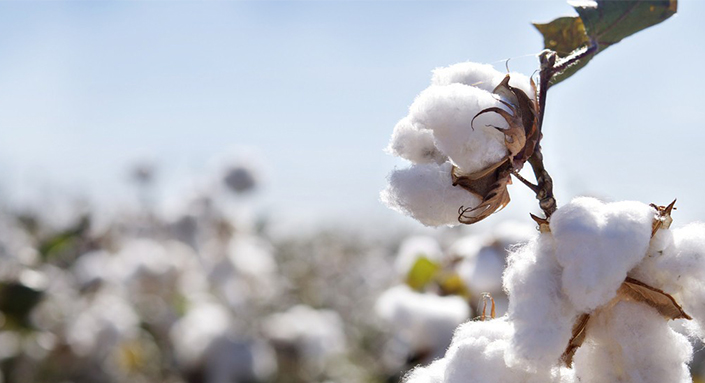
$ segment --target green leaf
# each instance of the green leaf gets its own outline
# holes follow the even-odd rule
[[[677,0],[608,0],[586,1],[569,2],[578,13],[579,17],[562,17],[545,24],[533,24],[544,37],[544,48],[554,50],[560,58],[566,58],[578,49],[585,48],[595,44],[597,49],[594,53],[583,58],[552,78],[551,84],[555,84],[569,77],[583,67],[598,53],[610,46],[635,33],[664,21],[677,12]]]
[[[406,282],[411,288],[418,291],[422,290],[427,284],[433,280],[436,274],[441,267],[438,263],[434,262],[426,257],[420,256],[416,261],[407,275]]]

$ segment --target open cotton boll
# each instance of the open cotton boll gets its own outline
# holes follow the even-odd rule
[[[187,368],[192,368],[203,361],[211,343],[220,337],[226,336],[230,325],[230,315],[226,308],[210,299],[202,299],[193,303],[184,317],[177,321],[170,331],[170,336],[174,349],[175,356],[179,364]]]
[[[505,261],[505,252],[493,246],[483,246],[472,256],[464,258],[460,263],[457,269],[458,273],[469,288],[475,293],[488,292],[490,293],[501,292],[502,286],[502,275],[504,271]]]
[[[419,258],[424,257],[435,262],[440,262],[443,256],[442,250],[437,240],[433,237],[420,235],[406,238],[400,245],[395,262],[395,268],[399,275],[405,276],[409,273],[416,262]]]
[[[425,366],[416,367],[405,376],[403,380],[404,383],[444,383],[444,376],[447,363],[446,359],[438,359],[429,365]]]
[[[471,62],[464,62],[433,70],[432,85],[449,85],[454,83],[458,83],[479,88],[492,93],[496,86],[502,81],[506,74],[499,71],[489,64],[483,64]],[[520,73],[513,72],[509,74],[510,76],[510,86],[518,88],[525,92],[530,98],[535,99],[535,95],[528,77]]]
[[[554,241],[550,234],[541,234],[539,238],[510,254],[507,269],[504,276],[504,286],[509,296],[508,317],[514,327],[514,332],[508,341],[510,345],[506,355],[507,365],[518,366],[527,370],[546,370],[557,364],[571,337],[573,324],[579,314],[562,291],[561,268],[554,255]]]
[[[550,227],[556,242],[556,258],[563,269],[562,282],[563,290],[578,310],[588,312],[608,302],[616,296],[616,292],[626,277],[628,272],[643,259],[649,246],[655,210],[649,206],[638,202],[618,202],[605,204],[593,198],[581,197],[558,209],[551,217]]]
[[[407,285],[400,285],[391,288],[380,296],[375,307],[377,314],[384,320],[391,325],[397,338],[408,345],[410,354],[421,352],[428,353],[430,358],[441,357],[450,342],[456,327],[468,319],[470,315],[470,310],[464,299],[458,296],[440,296],[412,291]]]
[[[411,161],[413,163],[442,163],[447,161],[447,156],[438,149],[435,144],[433,134],[429,129],[420,129],[413,125],[407,116],[397,123],[394,128],[390,142],[386,150],[389,153]]]
[[[389,207],[400,212],[411,216],[427,226],[458,225],[458,209],[462,206],[467,207],[475,207],[481,202],[479,198],[460,187],[453,186],[451,174],[452,165],[448,162],[441,165],[433,164],[418,164],[405,169],[396,169],[389,175],[389,184],[386,189],[381,192],[381,199]]]
[[[500,161],[508,154],[503,133],[496,128],[505,129],[508,123],[497,113],[487,113],[477,116],[482,110],[492,107],[507,108],[493,94],[478,88],[461,84],[452,84],[445,86],[432,86],[423,91],[415,100],[411,107],[409,116],[412,123],[419,128],[432,130],[438,148],[450,158],[460,169],[464,173],[468,174],[482,170]]]
[[[454,336],[453,341],[445,357],[446,368],[443,383],[483,383],[487,382],[526,383],[543,383],[560,381],[557,369],[550,368],[532,372],[505,365],[506,354],[509,347],[509,340],[513,332],[511,323],[505,317],[486,321],[469,322],[459,327]]]
[[[592,318],[587,330],[587,336],[584,343],[577,351],[574,358],[574,367],[577,381],[584,383],[626,382],[637,383],[659,383],[668,382],[681,383],[692,382],[687,364],[692,357],[692,347],[686,338],[672,330],[662,316],[654,309],[641,303],[621,301],[608,310],[602,310]]]
[[[243,234],[234,236],[229,243],[228,256],[236,269],[242,273],[266,280],[273,276],[276,272],[277,267],[272,253],[273,251],[272,246],[262,239],[255,236]]]

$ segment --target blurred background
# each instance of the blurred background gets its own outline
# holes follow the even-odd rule
[[[474,227],[430,229],[383,206],[378,198],[390,170],[407,164],[383,152],[394,126],[419,92],[429,85],[431,69],[469,60],[533,74],[543,39],[529,22],[545,22],[574,12],[563,0],[525,1],[0,1],[0,382],[396,382],[407,369],[442,355],[458,323],[490,314],[493,299],[498,316],[507,308],[500,280],[507,248],[527,240],[535,230],[527,214],[538,210],[532,194],[520,185],[510,186],[513,202],[504,210]],[[559,204],[585,193],[609,200],[629,199],[665,204],[678,197],[675,226],[705,218],[705,207],[699,200],[705,181],[698,170],[705,125],[699,113],[705,81],[697,69],[705,59],[703,2],[680,0],[678,15],[599,54],[584,70],[549,92],[543,142],[545,162],[555,181]]]

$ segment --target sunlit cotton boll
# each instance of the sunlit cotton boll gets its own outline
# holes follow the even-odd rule
[[[404,277],[409,273],[416,262],[419,258],[424,257],[432,261],[439,263],[444,255],[438,242],[435,238],[428,236],[413,236],[407,238],[402,242],[398,251],[394,266],[399,275]]]
[[[495,89],[507,74],[500,72],[490,65],[471,62],[464,62],[433,70],[432,85],[448,85],[456,83],[472,86],[491,92]],[[528,96],[534,100],[535,96],[528,77],[520,73],[513,72],[509,74],[510,76],[510,81],[509,85],[520,89]]]
[[[427,129],[420,129],[413,124],[409,117],[405,117],[396,124],[393,131],[392,137],[386,151],[391,154],[408,160],[415,164],[426,163],[442,163],[448,160],[447,156],[440,151],[436,146],[434,139],[433,132]]]
[[[578,310],[588,312],[608,302],[616,296],[616,292],[630,271],[645,257],[650,241],[655,211],[648,205],[637,202],[617,202],[605,204],[593,198],[580,197],[561,207],[551,217],[551,231],[556,242],[556,257],[563,270],[562,281],[563,290]]]
[[[574,365],[577,381],[584,383],[626,382],[643,383],[661,383],[665,382],[684,383],[693,382],[687,365],[692,355],[692,346],[684,336],[672,330],[665,319],[655,310],[642,303],[621,301],[610,309],[599,311],[589,326],[586,340],[575,354]]]
[[[477,294],[484,292],[495,293],[502,293],[502,274],[504,270],[506,251],[500,247],[492,245],[478,245],[479,238],[475,237],[467,237],[455,242],[449,251],[453,254],[463,257],[457,267],[458,273],[471,291]]]
[[[221,337],[226,336],[229,329],[231,319],[228,310],[208,297],[192,303],[186,314],[175,323],[170,332],[170,337],[174,347],[174,352],[179,365],[186,369],[196,368],[204,359],[206,353],[212,342]]]
[[[497,113],[478,114],[485,109],[493,107],[503,109],[507,108],[496,96],[482,89],[461,84],[452,84],[445,86],[432,86],[422,92],[411,105],[409,114],[410,122],[420,129],[432,130],[436,145],[463,173],[468,174],[482,170],[502,160],[508,153],[503,132],[497,129],[507,128],[507,122]]]
[[[305,305],[297,305],[285,312],[273,314],[265,318],[262,324],[263,331],[267,337],[276,343],[291,346],[302,356],[308,369],[315,373],[322,371],[328,361],[332,358],[344,352],[346,347],[346,343],[342,320],[336,311],[321,309],[317,310]]]
[[[426,362],[441,356],[449,344],[455,329],[458,325],[469,319],[470,315],[470,309],[464,299],[458,296],[439,296],[432,294],[415,292],[405,285],[401,285],[391,288],[383,293],[376,303],[375,310],[380,318],[389,324],[392,329],[396,341],[406,345],[408,355],[422,354],[428,356]]]
[[[481,202],[478,197],[458,186],[453,186],[451,174],[452,165],[447,162],[441,165],[433,164],[424,164],[414,165],[409,168],[394,170],[389,177],[389,183],[386,189],[382,191],[381,198],[384,203],[391,208],[416,219],[426,226],[458,225],[459,209],[462,205],[467,208],[476,206]]]

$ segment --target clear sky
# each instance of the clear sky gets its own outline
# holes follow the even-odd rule
[[[542,38],[529,23],[574,13],[564,1],[493,1],[221,1],[215,2],[169,1],[58,1],[0,2],[0,192],[4,201],[39,200],[51,195],[85,195],[103,205],[122,199],[130,192],[125,176],[128,165],[147,155],[161,167],[161,197],[177,197],[194,179],[205,173],[212,158],[242,146],[258,152],[267,170],[263,194],[256,199],[261,208],[292,221],[397,220],[377,199],[389,170],[405,163],[382,153],[397,120],[403,117],[415,96],[429,84],[431,69],[463,61],[491,62],[503,71],[504,59],[511,58],[510,68],[531,75],[537,63],[532,54],[542,50]],[[701,143],[705,142],[703,108],[705,81],[700,71],[705,61],[705,1],[681,0],[678,16],[629,38],[601,53],[579,74],[551,90],[546,113],[544,148],[547,166],[554,176],[559,203],[581,194],[664,203],[678,196],[680,209],[676,219],[705,220]],[[516,202],[500,215],[525,217],[530,192],[518,184],[511,189]]]

